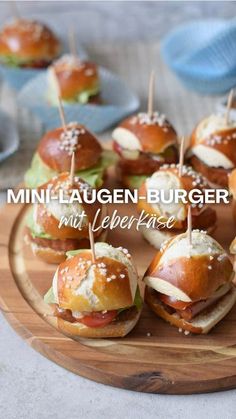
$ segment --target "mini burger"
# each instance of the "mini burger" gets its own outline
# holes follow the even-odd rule
[[[231,194],[233,199],[232,206],[233,216],[235,224],[236,222],[236,169],[234,169],[229,176],[229,190]],[[236,257],[235,259],[236,251],[236,239],[235,237],[230,246],[230,251],[234,256],[234,267],[236,271]]]
[[[189,206],[188,197],[189,192],[194,189],[204,192],[204,189],[210,188],[205,178],[193,170],[191,167],[183,165],[180,172],[179,165],[172,164],[170,165],[164,165],[150,177],[148,177],[139,189],[139,196],[138,209],[140,213],[142,211],[150,217],[156,216],[157,220],[160,216],[164,226],[170,217],[173,217],[173,223],[171,223],[171,228],[158,227],[154,228],[143,225],[139,228],[145,239],[157,249],[161,247],[163,241],[176,235],[186,230],[188,207]],[[207,205],[201,204],[191,204],[192,210],[192,223],[194,228],[203,229],[212,232],[216,224],[216,211]],[[147,198],[148,190],[164,190],[167,200],[171,190],[177,189],[184,189],[187,193],[186,200],[186,204],[180,200],[177,202],[166,203],[161,201],[155,204],[148,203]]]
[[[92,250],[77,250],[73,252],[67,252],[68,257],[67,260],[60,264],[54,276],[52,287],[44,297],[45,302],[55,306],[55,315],[57,316],[58,328],[68,335],[92,338],[123,337],[129,333],[135,326],[140,316],[142,305],[138,284],[138,277],[136,269],[127,250],[122,248],[115,248],[108,244],[104,243],[96,243],[94,248],[96,259],[93,261]]]
[[[194,130],[191,136],[190,143],[190,147],[187,154],[190,163],[196,170],[204,175],[211,184],[224,187],[228,187],[228,176],[236,166],[236,120],[229,119],[227,123],[224,115],[211,115],[199,123]]]
[[[113,147],[120,158],[117,167],[118,175],[123,185],[131,189],[138,188],[146,178],[159,169],[159,167],[165,163],[169,164],[178,162],[178,149],[177,136],[176,132],[164,115],[154,111],[152,114],[146,113],[140,113],[126,119],[114,130],[112,135],[113,139]]]
[[[186,334],[190,332],[198,334],[206,334],[229,312],[235,303],[236,299],[236,291],[232,281],[234,276],[232,264],[228,256],[218,242],[204,232],[197,230],[192,230],[191,245],[186,233],[178,235],[166,242],[158,252],[144,276],[144,281],[146,285],[145,294],[145,300],[149,307],[159,316]]]
[[[26,222],[27,238],[35,255],[49,263],[59,263],[65,259],[67,251],[89,247],[89,231],[88,229],[89,223],[93,223],[94,217],[99,209],[98,217],[96,224],[98,228],[102,219],[106,213],[106,208],[96,201],[93,205],[83,203],[83,190],[89,192],[91,189],[90,185],[75,175],[72,184],[69,173],[65,172],[58,175],[45,184],[40,187],[40,189],[48,189],[52,198],[49,202],[44,204],[40,203],[34,204],[30,209]],[[72,203],[60,203],[58,197],[62,189],[64,201],[71,195],[74,189],[78,190],[82,199],[82,204],[76,201]],[[105,240],[105,231],[100,227],[95,234],[95,240]],[[60,224],[62,217],[70,222]]]
[[[43,24],[38,22],[24,19],[15,19],[12,23],[5,25],[0,34],[0,62],[5,65],[15,67],[40,69],[46,67],[59,55],[61,48],[60,42],[49,28]]]
[[[96,64],[87,61],[81,62],[77,56],[70,54],[68,54],[63,56],[51,65],[48,70],[48,84],[49,88],[48,93],[48,98],[51,105],[58,106],[58,96],[60,96],[63,104],[75,104],[73,103],[85,104],[89,103],[98,104],[101,102],[100,93],[100,83],[98,71]]]
[[[75,156],[75,174],[87,182],[93,187],[99,188],[103,182],[106,173],[106,169],[115,161],[113,152],[103,150],[95,136],[82,125],[75,123],[66,124],[66,129],[62,128],[57,128],[46,133],[41,140],[32,161],[30,169],[25,173],[25,185],[30,188],[35,188],[41,185],[59,173],[70,170],[71,157],[74,152]]]

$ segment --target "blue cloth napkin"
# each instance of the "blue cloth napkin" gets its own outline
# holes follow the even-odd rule
[[[213,19],[209,19],[191,22],[181,26],[169,33],[163,40],[161,44],[161,52],[165,61],[170,68],[187,87],[200,93],[207,94],[215,94],[224,93],[236,86],[236,18],[231,20]]]

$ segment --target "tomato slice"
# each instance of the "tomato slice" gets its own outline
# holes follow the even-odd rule
[[[93,312],[79,319],[79,321],[88,327],[103,327],[109,324],[115,318],[117,314],[117,310],[112,310],[114,311],[107,311],[106,313],[100,312]]]

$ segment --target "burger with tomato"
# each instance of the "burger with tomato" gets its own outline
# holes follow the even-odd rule
[[[95,253],[96,257],[94,261],[91,250],[78,250],[67,253],[68,258],[64,262],[60,264],[54,276],[52,287],[47,293],[44,298],[45,302],[54,306],[57,319],[58,328],[68,335],[92,338],[122,337],[126,335],[133,329],[137,322],[141,313],[142,303],[139,291],[137,271],[127,250],[122,248],[115,248],[106,243],[95,243]]]
[[[161,165],[165,164],[177,163],[178,159],[178,144],[176,131],[164,115],[157,112],[150,113],[146,112],[137,114],[126,119],[112,132],[113,142],[113,147],[120,159],[117,165],[118,176],[125,187],[132,189],[137,188],[143,183],[146,178],[159,169]]]
[[[45,25],[37,21],[24,19],[14,19],[12,22],[4,26],[0,33],[0,62],[6,66],[24,68],[30,68],[39,69],[48,67],[53,60],[59,55],[61,48],[60,42],[51,30]]]
[[[170,165],[164,165],[150,177],[147,178],[139,189],[139,197],[138,208],[139,212],[143,212],[149,217],[161,217],[162,222],[167,224],[168,219],[172,217],[173,221],[170,228],[161,228],[158,226],[155,228],[143,225],[139,227],[144,238],[158,250],[165,240],[185,231],[187,226],[187,216],[189,203],[192,208],[192,223],[194,228],[202,229],[211,232],[215,229],[217,218],[216,211],[207,204],[193,204],[188,201],[188,195],[191,190],[196,189],[202,192],[206,189],[210,188],[205,178],[188,166],[182,166],[181,172],[178,165],[172,164]],[[165,203],[164,200],[154,204],[148,203],[147,196],[149,190],[164,191],[165,197],[168,203]],[[186,199],[188,203],[184,203],[180,200],[177,202],[169,202],[169,192],[178,189],[187,191]]]
[[[99,188],[103,183],[107,168],[116,161],[113,151],[104,150],[96,138],[86,127],[75,122],[71,122],[64,127],[57,128],[46,133],[41,140],[32,161],[30,169],[25,173],[25,185],[30,188],[35,188],[43,184],[60,173],[66,171],[70,171],[71,159],[73,152],[75,156],[75,174],[87,182],[93,187]]]
[[[230,119],[226,122],[225,115],[214,114],[202,120],[195,128],[191,136],[190,146],[187,154],[190,163],[196,170],[204,175],[212,185],[218,186],[228,187],[228,176],[236,166],[236,120]]]
[[[49,190],[51,198],[48,203],[37,203],[32,206],[29,211],[26,222],[27,238],[35,255],[49,263],[59,263],[65,259],[67,251],[89,247],[89,223],[93,223],[94,218],[97,213],[96,224],[98,230],[94,235],[95,240],[104,240],[106,235],[105,230],[100,227],[100,223],[106,212],[106,207],[96,201],[93,205],[88,204],[83,201],[83,194],[85,190],[87,194],[91,189],[90,185],[78,177],[74,175],[73,184],[71,182],[70,176],[68,172],[64,172],[53,178],[45,184],[40,187],[39,190]],[[73,190],[77,190],[81,196],[82,204],[74,200],[73,203],[61,203],[59,198],[62,190],[63,196],[63,201],[68,202]],[[66,222],[60,223],[63,218]]]
[[[100,91],[101,90],[98,69],[95,63],[86,61],[82,61],[76,56],[72,54],[66,54],[54,62],[48,69],[48,98],[51,105],[58,106],[58,96],[61,97],[63,104],[85,104],[89,103],[98,104],[101,102]]]
[[[197,230],[192,230],[191,244],[186,233],[180,234],[169,240],[164,244],[151,263],[143,279],[146,285],[145,294],[145,301],[154,313],[174,326],[185,333],[206,334],[218,323],[224,318],[234,305],[236,300],[236,290],[232,282],[234,275],[232,263],[224,250],[218,242],[204,232]]]

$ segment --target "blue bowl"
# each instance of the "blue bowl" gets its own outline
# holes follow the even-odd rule
[[[186,24],[168,34],[161,44],[161,51],[164,59],[167,64],[183,83],[189,88],[204,94],[215,94],[224,93],[236,85],[236,19],[227,21],[219,19],[209,19],[207,20],[197,21]]]
[[[101,83],[102,101],[103,105],[84,104],[86,105],[76,104],[64,105],[65,118],[67,122],[76,121],[87,126],[91,130],[95,132],[101,132],[107,129],[111,126],[117,123],[128,115],[133,113],[140,107],[139,99],[119,77],[103,67],[99,67],[99,72]],[[29,109],[37,115],[42,122],[46,130],[52,129],[61,125],[58,107],[50,105],[47,98],[47,91],[48,87],[47,74],[44,73],[29,81],[19,93],[17,99],[19,103]]]

